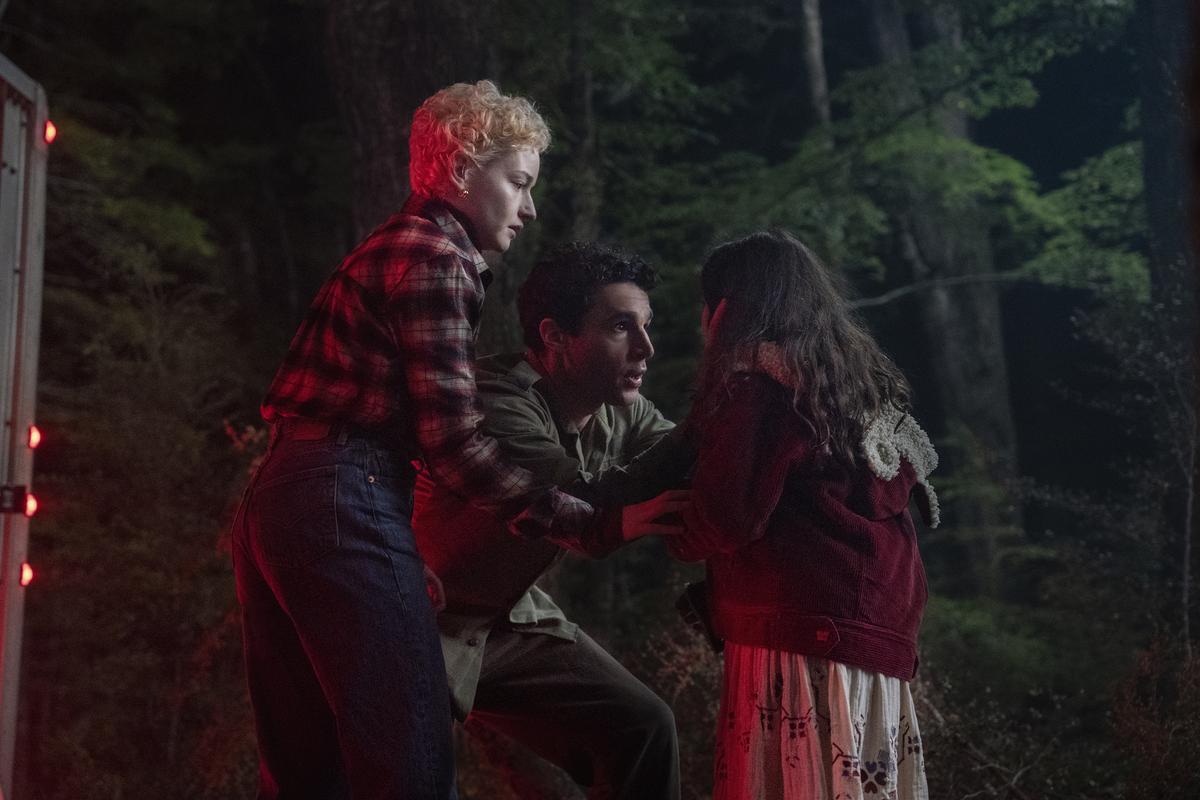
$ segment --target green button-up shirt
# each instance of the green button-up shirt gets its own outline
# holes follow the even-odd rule
[[[477,366],[478,394],[485,414],[484,432],[498,441],[507,459],[531,471],[537,479],[562,487],[604,509],[591,530],[578,532],[575,542],[525,540],[514,537],[499,520],[424,476],[418,481],[413,523],[422,557],[441,578],[447,596],[447,610],[438,617],[454,712],[462,720],[472,707],[487,637],[492,628],[503,620],[517,630],[574,640],[577,630],[550,597],[533,583],[564,554],[564,546],[596,557],[621,545],[620,507],[649,499],[678,482],[692,457],[684,443],[666,435],[673,427],[649,401],[640,395],[631,406],[602,406],[581,429],[559,418],[547,381],[519,354],[481,359]]]

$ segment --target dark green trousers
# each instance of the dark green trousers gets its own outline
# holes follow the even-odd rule
[[[480,724],[511,737],[566,771],[579,784],[587,787],[590,800],[677,800],[680,796],[679,751],[674,719],[670,707],[580,629],[575,642],[547,635],[519,632],[502,623],[488,634],[478,688],[467,728]]]

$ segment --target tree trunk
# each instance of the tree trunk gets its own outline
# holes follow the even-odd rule
[[[481,80],[489,52],[483,37],[492,3],[476,0],[331,0],[327,41],[329,61],[342,116],[352,141],[353,171],[353,209],[355,236],[360,239],[400,207],[408,192],[407,134],[413,111],[428,96],[452,82]]]
[[[1169,304],[1182,303],[1188,310],[1177,323],[1190,325],[1194,286],[1191,265],[1194,261],[1188,240],[1188,172],[1180,168],[1188,159],[1188,113],[1184,79],[1189,47],[1190,22],[1186,4],[1171,0],[1142,0],[1137,7],[1139,76],[1141,108],[1141,134],[1144,145],[1143,171],[1150,235],[1152,291],[1155,300]]]
[[[593,37],[593,0],[571,0],[572,25],[570,39],[570,94],[565,105],[571,150],[569,173],[571,189],[571,237],[576,240],[590,241],[599,238],[603,186],[597,165],[598,142],[594,103],[593,74],[589,44]]]
[[[566,227],[568,239],[592,241],[600,238],[603,185],[598,166],[598,140],[594,105],[593,72],[590,61],[590,43],[594,36],[594,0],[572,0],[570,10],[570,29],[567,52],[569,73],[563,105],[566,128],[555,133],[569,155],[560,174],[555,174],[549,183],[561,188],[557,192],[571,216]],[[477,344],[478,353],[496,353],[516,351],[524,348],[515,302],[518,289],[539,249],[540,229],[540,224],[525,232],[504,259],[506,263],[496,271],[494,280],[488,292],[488,303]]]
[[[1196,354],[1200,347],[1197,337],[1197,283],[1194,272],[1195,258],[1188,232],[1188,173],[1179,167],[1196,152],[1189,152],[1189,122],[1194,145],[1199,140],[1194,119],[1189,120],[1185,80],[1190,41],[1198,20],[1189,16],[1187,4],[1166,0],[1140,0],[1136,9],[1144,191],[1149,228],[1151,293],[1170,375],[1161,376],[1169,389],[1161,394],[1167,403],[1178,408],[1164,408],[1165,418],[1177,422],[1179,430],[1169,431],[1165,437],[1174,452],[1170,470],[1173,475],[1164,508],[1166,519],[1177,520],[1178,555],[1166,553],[1168,564],[1179,558],[1181,635],[1186,653],[1190,656],[1191,578],[1193,568],[1194,498],[1197,485],[1196,462]]]
[[[516,305],[517,293],[540,247],[540,227],[536,224],[527,227],[502,259],[488,257],[493,266],[493,279],[487,290],[483,316],[475,349],[478,356],[524,351],[523,333],[520,326]]]
[[[275,229],[277,253],[283,268],[283,287],[273,287],[275,295],[281,295],[284,301],[288,320],[299,320],[303,308],[299,294],[299,277],[285,214],[271,180],[264,178],[261,183],[261,190],[266,214],[271,220]]]
[[[1189,96],[1191,113],[1188,123],[1190,138],[1191,174],[1191,250],[1194,267],[1195,255],[1200,249],[1200,48],[1196,44],[1200,39],[1200,12],[1193,7],[1190,22],[1192,48]],[[1193,360],[1193,396],[1191,404],[1193,427],[1193,437],[1190,450],[1191,473],[1185,512],[1184,562],[1187,568],[1183,590],[1183,608],[1185,648],[1188,659],[1192,657],[1190,634],[1191,602],[1190,587],[1196,549],[1193,545],[1196,523],[1195,516],[1196,510],[1195,497],[1200,488],[1200,460],[1198,456],[1200,431],[1196,423],[1200,400],[1196,395],[1200,390],[1196,377],[1200,364]],[[1191,339],[1193,356],[1200,358],[1200,326],[1193,325]],[[1193,314],[1200,315],[1200,287],[1194,284],[1189,295],[1192,300]]]
[[[496,49],[486,37],[494,5],[480,0],[330,0],[328,55],[342,114],[352,143],[354,239],[360,240],[399,208],[408,194],[408,132],[413,112],[426,97],[454,82],[472,82],[488,77],[498,81]],[[513,301],[523,273],[497,264],[476,351],[482,354],[520,349],[521,343]],[[529,252],[532,237],[527,232],[508,258],[519,263],[521,252]]]
[[[934,381],[935,401],[943,421],[940,433],[967,432],[966,453],[946,452],[947,470],[962,473],[976,463],[986,473],[978,477],[1003,484],[1016,475],[1016,443],[1003,341],[999,288],[994,282],[937,285],[915,297]],[[901,255],[916,282],[992,273],[994,268],[988,227],[981,208],[968,201],[949,206],[936,193],[915,185],[909,190],[904,207],[893,210]],[[912,46],[906,17],[898,0],[868,0],[871,31],[881,64],[894,64],[900,75],[910,66]],[[953,525],[986,529],[1016,523],[1016,513],[1003,500],[985,501],[976,496],[950,501],[944,517]],[[956,11],[940,8],[912,18],[924,37],[958,46],[962,39]],[[949,98],[926,114],[928,128],[947,137],[967,138],[967,117]],[[909,80],[895,92],[895,112],[906,112],[923,102],[915,82]],[[983,557],[990,573],[994,564],[994,540],[985,534]]]
[[[801,25],[801,43],[805,68],[806,98],[811,116],[820,128],[827,129],[831,121],[831,116],[828,85],[823,54],[823,40],[820,9],[820,0],[799,0],[797,10]]]

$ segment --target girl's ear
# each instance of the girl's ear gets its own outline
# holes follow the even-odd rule
[[[722,298],[715,310],[710,311],[707,303],[702,312],[701,323],[702,331],[706,345],[712,342],[727,309],[727,298]]]

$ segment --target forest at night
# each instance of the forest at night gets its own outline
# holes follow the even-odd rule
[[[912,382],[914,412],[938,447],[942,526],[918,531],[930,588],[914,682],[932,798],[1193,799],[1200,793],[1200,602],[1196,601],[1197,292],[1190,211],[1196,130],[1188,121],[1195,4],[1164,0],[535,0],[0,0],[0,51],[44,87],[58,135],[49,152],[38,422],[46,438],[37,455],[29,556],[38,573],[27,594],[13,797],[20,800],[252,798],[258,777],[228,533],[239,496],[268,439],[258,406],[313,294],[348,251],[401,205],[408,192],[407,126],[419,102],[444,85],[486,78],[537,103],[553,134],[535,191],[539,216],[505,256],[487,296],[478,354],[520,351],[516,289],[542,253],[568,240],[599,240],[640,254],[662,277],[652,294],[654,350],[642,392],[674,421],[688,414],[701,349],[699,264],[716,244],[769,227],[793,232],[838,272],[861,319]],[[672,706],[679,730],[684,798],[709,799],[721,658],[678,618],[674,599],[704,568],[675,561],[653,536],[599,561],[570,557],[543,580],[569,615]],[[454,733],[462,800],[584,797],[564,774],[504,738],[465,726]]]

